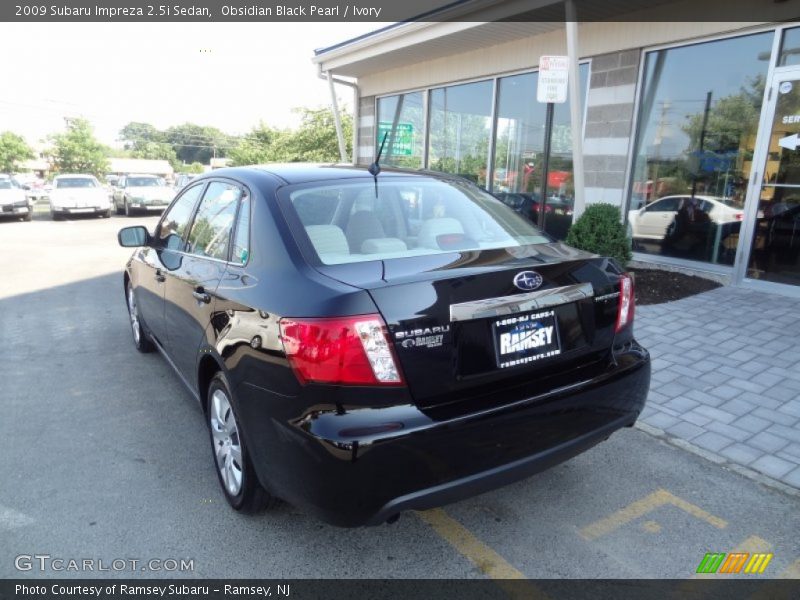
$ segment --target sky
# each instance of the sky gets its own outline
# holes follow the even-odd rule
[[[274,127],[294,127],[299,121],[292,108],[330,106],[328,83],[317,76],[316,66],[310,62],[314,50],[384,27],[385,23],[352,23],[0,23],[0,56],[15,58],[3,61],[3,81],[0,85],[0,131],[12,130],[34,145],[49,134],[64,130],[64,116],[84,116],[90,120],[100,141],[117,146],[118,131],[130,121],[148,122],[161,129],[186,122],[213,126],[232,134],[244,134],[261,121]],[[337,96],[348,106],[352,105],[352,89],[338,85]]]

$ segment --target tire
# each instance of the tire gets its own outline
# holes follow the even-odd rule
[[[118,206],[116,202],[116,201],[113,202],[114,206],[114,211],[116,215],[120,215],[124,214],[124,209]]]
[[[132,285],[129,281],[126,286],[126,301],[134,344],[137,350],[141,353],[149,353],[155,350],[155,346],[148,337],[142,325],[142,322]]]
[[[222,372],[217,372],[212,379],[208,389],[206,401],[206,415],[214,465],[222,491],[232,508],[243,513],[251,514],[274,506],[281,502],[265,490],[259,482],[250,460],[233,406],[232,395],[226,379]]]
[[[29,210],[27,214],[23,217],[23,221],[29,222],[32,221],[32,217],[33,215],[32,210]]]
[[[64,216],[55,212],[51,210],[51,219],[54,221],[62,221],[64,218]]]

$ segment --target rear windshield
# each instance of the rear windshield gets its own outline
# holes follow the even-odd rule
[[[288,195],[289,205],[298,219],[321,262],[328,265],[436,254],[448,252],[517,247],[551,242],[546,235],[499,200],[468,183],[419,178],[379,178],[377,188],[372,180],[328,182],[291,191]]]
[[[129,177],[126,181],[126,185],[129,187],[147,187],[151,186],[153,187],[163,185],[163,181],[159,178],[151,177]]]
[[[56,188],[90,188],[97,187],[95,180],[88,178],[69,178],[65,179],[56,179]]]

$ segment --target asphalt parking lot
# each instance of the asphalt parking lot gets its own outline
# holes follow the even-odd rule
[[[0,577],[114,575],[118,573],[17,571],[16,556],[42,554],[65,559],[191,559],[193,571],[119,572],[119,576],[342,578],[690,578],[706,552],[771,552],[774,556],[762,577],[800,577],[800,498],[765,486],[635,429],[622,431],[589,452],[531,479],[441,509],[404,515],[395,524],[349,531],[325,525],[288,505],[254,517],[241,516],[229,509],[218,486],[201,411],[160,356],[138,354],[131,343],[120,272],[130,252],[116,246],[117,229],[138,222],[152,228],[158,218],[86,218],[57,222],[38,214],[32,223],[0,222],[0,346],[3,378],[0,407]]]

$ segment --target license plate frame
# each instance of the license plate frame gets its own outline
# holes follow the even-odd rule
[[[555,309],[545,309],[537,311],[494,319],[491,324],[492,337],[495,350],[496,368],[504,369],[523,366],[560,355],[561,349],[557,315]]]

